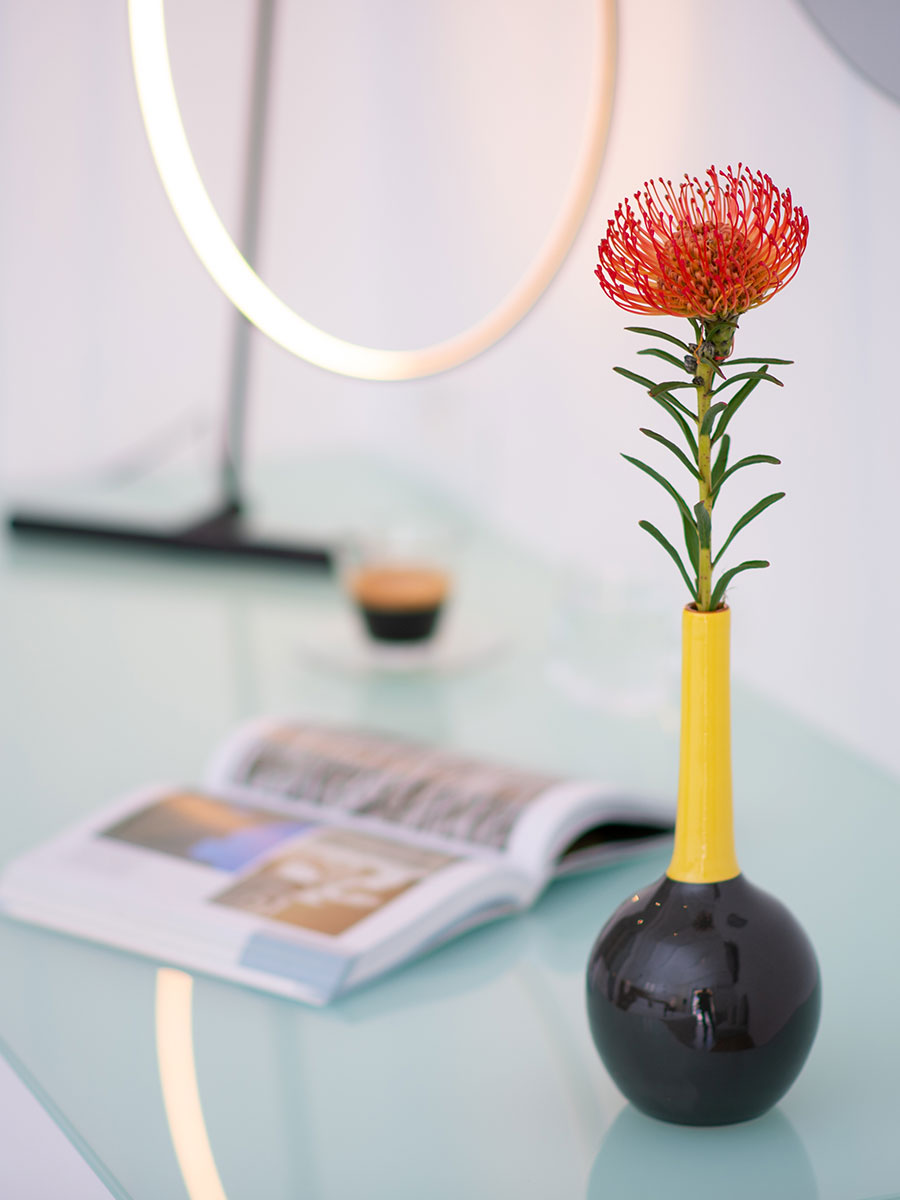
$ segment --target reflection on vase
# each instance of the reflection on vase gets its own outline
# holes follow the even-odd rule
[[[760,1196],[796,1200],[817,1200],[819,1193],[813,1170],[802,1142],[788,1119],[777,1110],[749,1124],[708,1129],[691,1129],[668,1126],[648,1119],[628,1105],[609,1128],[592,1167],[585,1200],[609,1200],[613,1197],[631,1200],[682,1200],[728,1195],[728,1200],[760,1200]]]

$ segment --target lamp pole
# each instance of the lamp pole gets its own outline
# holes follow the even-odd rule
[[[268,116],[271,87],[273,38],[276,14],[276,0],[257,0],[254,56],[250,87],[250,100],[245,146],[241,224],[239,247],[248,264],[255,268],[257,264]],[[252,325],[239,309],[235,307],[221,469],[223,495],[227,509],[236,514],[244,509],[244,500],[242,484],[248,384],[251,350]]]

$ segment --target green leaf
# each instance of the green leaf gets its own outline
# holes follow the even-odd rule
[[[638,523],[640,527],[646,531],[666,550],[677,566],[687,586],[692,599],[696,602],[697,594],[694,586],[677,551],[659,530],[648,521],[643,520]]]
[[[711,405],[705,414],[699,430],[700,437],[709,436],[711,433],[713,424],[719,413],[724,411],[728,406],[727,402],[720,402]]]
[[[711,472],[711,481],[713,492],[717,490],[718,484],[726,468],[730,446],[730,438],[727,434],[722,437],[722,443]]]
[[[695,415],[676,401],[674,397],[652,396],[652,390],[655,386],[652,381],[621,367],[614,367],[614,371],[627,378],[642,385],[656,402],[678,423],[696,462],[698,458],[698,450],[695,438],[681,412],[685,413],[696,421]]]
[[[638,334],[660,338],[678,346],[683,349],[686,353],[689,352],[689,346],[678,338],[666,332],[648,327],[625,327],[626,331],[633,332]]]
[[[664,396],[652,397],[678,424],[696,462],[699,460],[699,452],[696,439],[682,413],[668,400]]]
[[[699,471],[690,461],[681,449],[672,442],[656,432],[646,428],[641,428],[640,432],[649,438],[663,445],[670,450],[696,479],[700,480],[700,475]]]
[[[715,395],[739,380],[746,379],[751,379],[758,382],[764,379],[780,387],[784,386],[782,382],[775,377],[766,373],[765,369],[755,372],[739,372],[738,374],[730,376],[726,381],[713,390],[711,394]]]
[[[614,371],[633,381],[645,386],[652,399],[659,399],[660,395],[665,395],[669,402],[687,416],[696,420],[695,414],[676,399],[668,394],[667,390],[670,386],[681,387],[693,387],[690,383],[676,383],[672,385],[660,385],[642,376],[621,367],[613,367]]]
[[[616,366],[613,371],[639,384],[651,392],[656,385],[652,380],[635,373],[622,367]]]
[[[769,455],[758,454],[746,457],[740,460],[722,474],[721,479],[713,486],[713,492],[717,492],[726,479],[738,470],[750,465],[762,464],[781,465],[781,460]]]
[[[779,492],[768,496],[756,504],[741,517],[736,523],[713,561],[714,566],[722,556],[733,539],[742,529],[767,508],[784,497],[785,492]]]
[[[678,506],[682,516],[692,522],[693,518],[689,507],[672,484],[650,466],[631,456],[622,453],[622,457],[647,474],[662,486],[672,497]]]
[[[699,462],[699,452],[696,439],[687,422],[679,410],[662,397],[654,397],[655,401],[677,422],[690,449],[695,462]]]
[[[653,385],[650,394],[655,398],[656,395],[678,389],[693,388],[695,385],[689,382],[679,381],[669,381],[659,384]]]
[[[767,368],[763,367],[761,371],[743,386],[737,394],[729,401],[727,409],[723,414],[712,440],[714,442],[724,435],[725,430],[732,419],[746,399],[750,396],[760,380],[765,374]]]
[[[691,325],[695,335],[696,343],[699,345],[702,340],[702,327],[700,321],[690,316],[688,319]]]
[[[724,598],[727,587],[735,576],[743,571],[751,569],[763,569],[769,567],[769,562],[761,560],[751,560],[743,563],[723,573],[717,582],[711,596],[710,606],[713,611],[719,607]]]
[[[699,545],[701,549],[709,550],[711,541],[711,517],[702,501],[694,505],[694,512],[697,528]]]
[[[656,399],[664,395],[669,403],[687,417],[696,422],[697,418],[695,412],[684,404],[671,394],[673,390],[689,388],[693,389],[695,384],[686,382],[671,381],[667,383],[655,385],[649,392],[651,398]]]
[[[728,360],[728,365],[760,364],[775,365],[793,365],[794,360],[786,360],[778,358],[737,358]]]
[[[684,417],[689,419],[696,424],[697,419],[696,414],[692,409],[685,405],[667,391],[656,394],[650,393],[652,399],[659,401],[661,398],[665,398],[668,404],[674,409],[680,412]],[[691,387],[692,385],[681,385]]]
[[[655,348],[649,348],[637,352],[641,355],[655,356],[680,369],[688,373],[693,377],[694,371],[691,367],[687,366],[683,360],[663,350]]]
[[[697,530],[692,521],[689,521],[682,513],[682,519],[685,543],[691,564],[696,575],[699,571],[699,542]]]

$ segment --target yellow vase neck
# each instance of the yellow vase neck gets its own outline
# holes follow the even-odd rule
[[[740,875],[734,847],[732,793],[730,699],[730,611],[700,612],[685,608],[682,624],[682,672],[680,760],[678,802],[673,856],[667,874],[675,880],[696,883],[720,882]]]

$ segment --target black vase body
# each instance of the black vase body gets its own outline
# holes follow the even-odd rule
[[[809,938],[783,904],[746,880],[738,868],[732,833],[729,686],[729,612],[701,613],[685,611],[679,799],[674,855],[666,876],[627,898],[605,926],[591,951],[587,976],[588,1015],[595,1044],[614,1081],[635,1106],[654,1118],[694,1125],[728,1124],[758,1117],[779,1100],[795,1080],[812,1046],[819,1020],[821,989],[818,965]]]
[[[593,1038],[609,1072],[624,1094],[647,1115],[688,1124],[725,1124],[760,1116],[781,1098],[799,1073],[814,1039],[820,1012],[820,981],[815,955],[803,929],[780,902],[740,876],[720,883],[691,884],[664,877],[633,895],[618,909],[597,940],[588,965],[588,1009]]]

